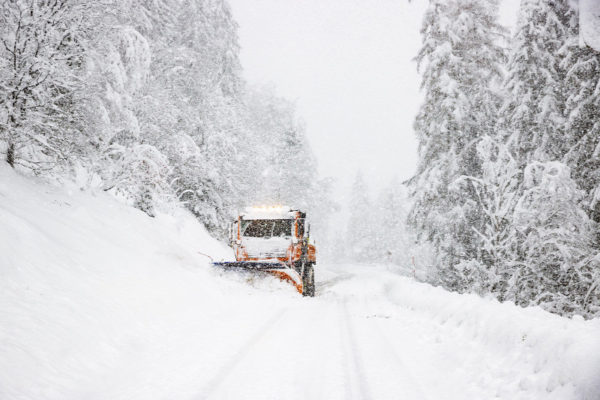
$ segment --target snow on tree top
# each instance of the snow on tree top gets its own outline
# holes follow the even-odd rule
[[[289,219],[294,218],[295,214],[291,207],[287,206],[267,206],[247,207],[244,213],[241,214],[242,218],[247,220],[256,219]]]
[[[600,51],[600,3],[596,0],[580,0],[580,28],[581,40],[596,51]]]

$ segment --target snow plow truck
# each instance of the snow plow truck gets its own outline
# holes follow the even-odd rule
[[[316,249],[314,245],[309,243],[309,226],[306,220],[306,213],[283,206],[274,207],[253,207],[240,214],[230,226],[230,244],[233,249],[236,261],[232,262],[214,262],[214,266],[226,269],[247,271],[258,274],[267,273],[275,276],[294,285],[297,291],[303,295],[313,297],[315,293],[314,270],[316,262]]]

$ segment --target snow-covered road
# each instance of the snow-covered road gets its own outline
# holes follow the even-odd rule
[[[449,321],[425,314],[410,304],[400,304],[393,293],[408,285],[416,295],[422,285],[423,296],[435,294],[435,290],[380,266],[340,265],[319,266],[317,298],[275,303],[268,310],[255,310],[256,328],[242,334],[243,339],[233,344],[221,343],[223,361],[213,366],[212,373],[199,377],[200,390],[195,399],[487,399],[582,399],[569,382],[560,383],[560,377],[548,378],[556,372],[546,370],[544,365],[536,363],[535,349],[522,338],[520,346],[511,348],[490,343],[489,333],[482,332],[474,337],[468,316],[446,315]],[[495,341],[507,341],[501,331]]]
[[[397,311],[385,296],[385,286],[374,282],[383,282],[393,274],[377,268],[343,265],[321,272],[326,278],[318,282],[317,298],[274,307],[264,317],[265,321],[234,352],[229,360],[217,368],[213,377],[209,378],[198,398],[315,399],[379,399],[392,398],[423,399],[434,398],[417,377],[424,367],[431,372],[420,357],[423,329],[415,329],[415,316]],[[407,330],[407,323],[414,328]]]
[[[389,315],[382,315],[363,292],[347,295],[335,293],[335,289],[345,281],[358,279],[354,273],[340,272],[319,283],[318,298],[277,306],[264,315],[264,320],[233,353],[229,360],[217,368],[213,377],[209,377],[198,398],[348,399],[383,398],[391,393],[405,393],[416,399],[423,398],[418,382],[409,378],[410,372],[386,336],[389,326],[381,327],[379,319],[390,319]]]
[[[152,218],[101,193],[92,194],[50,186],[20,176],[0,165],[0,399],[56,400],[251,399],[427,399],[462,400],[513,399],[600,400],[600,320],[564,319],[535,308],[525,309],[472,295],[461,295],[418,282],[396,267],[317,263],[317,297],[303,299],[291,286],[271,277],[258,279],[213,269],[199,252],[227,258],[232,250],[211,238],[192,216],[182,211]]]

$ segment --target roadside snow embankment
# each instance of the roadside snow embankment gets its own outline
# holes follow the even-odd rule
[[[504,363],[513,363],[516,377],[520,380],[519,384],[524,390],[530,386],[543,385],[536,392],[577,393],[579,399],[591,400],[600,399],[600,320],[585,321],[581,318],[567,319],[546,312],[539,308],[522,308],[510,303],[500,303],[492,299],[483,299],[475,295],[469,295],[450,293],[440,288],[417,283],[407,278],[387,284],[386,291],[390,300],[395,304],[413,311],[429,320],[435,320],[444,325],[456,328],[466,341],[478,342],[504,356]],[[524,373],[518,378],[518,371],[526,370],[527,364],[538,379],[533,379]]]
[[[230,257],[230,249],[211,238],[196,220],[183,210],[176,216],[161,215],[152,219],[140,211],[122,204],[105,193],[92,194],[52,187],[34,179],[22,177],[6,166],[0,165],[0,399],[114,399],[183,398],[198,391],[198,378],[211,375],[216,360],[210,352],[242,340],[238,332],[252,329],[262,321],[253,321],[243,313],[253,309],[264,309],[269,299],[269,290],[262,296],[247,296],[257,290],[235,279],[223,279],[208,267],[208,260],[199,251],[221,258]],[[281,289],[278,282],[268,282],[269,289],[283,291],[277,296],[285,302],[288,287]],[[291,289],[288,297],[295,297]]]
[[[395,399],[401,397],[416,399],[600,400],[600,322],[561,318],[536,308],[526,309],[471,295],[461,295],[413,281],[383,266],[317,264],[317,297],[301,298],[292,287],[273,278],[256,279],[234,274],[217,274],[199,252],[227,259],[232,251],[210,237],[191,215],[181,210],[174,216],[151,218],[103,193],[89,194],[50,186],[0,166],[0,399],[114,399],[170,399],[307,398],[340,400],[350,398]]]

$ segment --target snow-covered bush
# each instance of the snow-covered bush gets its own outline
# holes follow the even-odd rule
[[[509,289],[509,297],[520,305],[539,304],[546,308],[564,315],[587,312],[586,302],[597,277],[597,266],[591,263],[594,225],[580,205],[583,194],[570,175],[570,168],[559,162],[533,162],[526,166],[523,183],[524,191],[515,209],[515,226],[522,234],[524,239],[520,246],[521,265],[517,272],[515,286]]]
[[[131,200],[134,206],[150,216],[154,216],[154,202],[156,196],[166,196],[169,192],[167,180],[169,173],[169,166],[167,160],[155,147],[145,144],[132,144],[128,146],[116,143],[110,146],[106,154],[107,162],[107,169],[100,172],[105,181],[105,190],[113,190]]]

